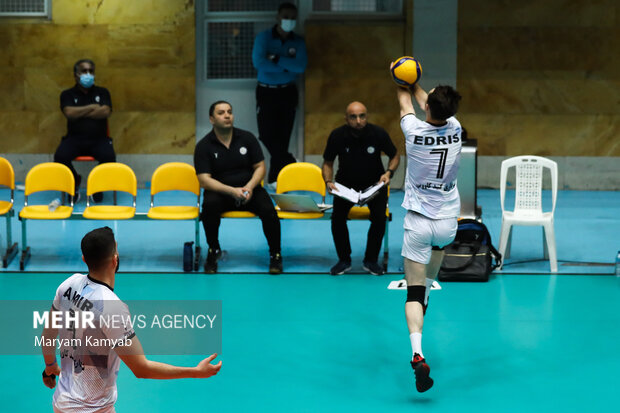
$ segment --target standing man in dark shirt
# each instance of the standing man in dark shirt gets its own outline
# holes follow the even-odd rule
[[[242,210],[254,212],[261,219],[264,233],[269,246],[270,257],[269,272],[273,274],[282,273],[282,267],[280,222],[272,202],[267,192],[260,184],[265,175],[265,163],[260,145],[255,137],[249,132],[233,127],[234,118],[231,105],[225,101],[217,101],[210,106],[209,119],[214,128],[197,144],[194,154],[194,164],[201,187],[204,188],[203,207],[201,216],[209,249],[204,272],[211,273],[217,272],[217,261],[222,256],[218,237],[221,213],[232,210]]]
[[[263,31],[256,37],[253,48],[252,57],[253,64],[257,71],[258,84],[256,90],[257,112],[257,118],[259,137],[271,155],[268,179],[269,183],[276,182],[279,171],[286,165],[297,161],[288,149],[298,101],[298,91],[295,83],[296,77],[304,72],[307,64],[307,56],[304,38],[292,32],[296,24],[297,8],[293,3],[283,3],[278,7],[277,23],[273,28]]]
[[[333,162],[338,156],[339,166],[336,176],[336,182],[359,191],[382,181],[386,184],[373,199],[368,202],[371,224],[368,232],[367,243],[363,265],[365,270],[375,275],[382,275],[384,271],[377,261],[386,226],[387,187],[399,163],[398,153],[388,134],[383,128],[367,122],[367,109],[361,102],[352,102],[347,107],[345,116],[346,124],[334,130],[330,135],[324,153],[324,162],[322,167],[323,177],[330,191],[335,189],[333,174]],[[347,223],[348,214],[354,204],[334,195],[331,229],[339,261],[330,270],[331,275],[339,275],[351,269],[351,248]],[[389,157],[388,170],[385,172],[381,159],[381,151]]]
[[[60,102],[61,110],[67,119],[67,134],[62,138],[61,142],[54,155],[54,161],[64,164],[70,168],[75,178],[76,188],[74,201],[77,202],[79,195],[78,189],[81,181],[81,177],[72,166],[72,160],[78,156],[92,156],[100,163],[115,162],[116,158],[111,139],[108,135],[108,124],[107,120],[113,110],[109,91],[105,88],[94,85],[95,73],[95,63],[85,58],[75,62],[74,69],[75,86],[62,92],[60,96]],[[93,195],[94,202],[101,202],[103,193],[97,193]]]

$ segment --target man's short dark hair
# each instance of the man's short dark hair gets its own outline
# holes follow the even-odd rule
[[[95,64],[92,60],[88,59],[79,59],[74,65],[74,74],[77,74],[79,69],[79,66],[83,63],[88,63],[93,66],[93,71],[95,68]]]
[[[292,10],[296,11],[298,10],[296,5],[290,2],[284,2],[280,4],[278,8],[278,14],[283,10]]]
[[[219,100],[213,103],[212,103],[209,109],[209,115],[210,117],[213,116],[214,112],[216,106],[220,104],[228,104],[231,108],[232,110],[232,105],[228,102],[224,100]]]
[[[89,270],[98,270],[110,258],[116,253],[116,243],[114,234],[111,228],[106,226],[89,232],[82,238],[81,245],[82,254]]]
[[[457,113],[460,99],[461,101],[461,95],[453,88],[450,86],[440,85],[435,87],[434,91],[428,95],[427,104],[428,102],[431,117],[436,120],[445,120]]]

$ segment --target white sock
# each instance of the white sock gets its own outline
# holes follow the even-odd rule
[[[428,300],[432,284],[433,284],[434,280],[435,279],[432,279],[426,278],[425,284],[426,286],[425,297],[424,301],[424,305],[428,305]]]
[[[422,334],[420,333],[413,333],[411,334],[410,335],[410,339],[412,348],[412,352],[414,356],[416,353],[423,357],[421,342],[422,340]],[[413,360],[413,355],[412,357]]]

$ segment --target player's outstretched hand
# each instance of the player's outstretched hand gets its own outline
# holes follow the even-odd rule
[[[57,363],[52,366],[48,367],[46,367],[43,373],[43,382],[45,386],[51,389],[55,388],[56,384],[56,378],[60,373],[60,368]]]
[[[197,374],[196,378],[207,378],[216,375],[219,371],[221,369],[222,363],[221,361],[215,365],[210,363],[217,357],[217,352],[208,357],[204,359],[196,366]]]

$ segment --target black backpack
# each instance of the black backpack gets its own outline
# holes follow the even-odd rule
[[[485,225],[477,220],[471,219],[461,219],[458,224],[457,233],[453,242],[445,247],[445,255],[438,276],[439,281],[488,281],[490,273],[495,269],[500,266],[502,257],[492,244],[490,235]],[[495,264],[492,263],[494,258]]]

